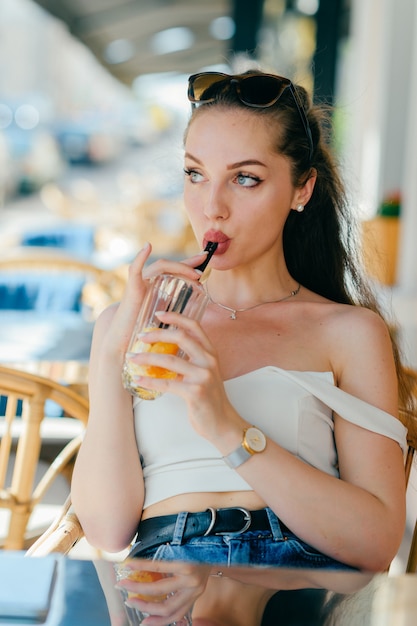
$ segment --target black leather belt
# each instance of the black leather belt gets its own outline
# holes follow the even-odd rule
[[[184,541],[199,536],[241,534],[249,530],[270,530],[270,523],[266,509],[252,511],[239,507],[233,508],[216,509],[210,508],[203,512],[193,513],[188,513],[182,537]],[[131,557],[144,550],[169,542],[173,540],[178,515],[168,515],[151,518],[141,521],[138,528],[137,541],[140,542],[130,554]]]

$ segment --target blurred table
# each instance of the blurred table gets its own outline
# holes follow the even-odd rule
[[[59,555],[51,555],[42,559],[25,557],[23,552],[0,552],[0,567],[3,591],[0,595],[0,623],[17,626],[40,623],[50,626],[113,626],[113,624],[124,625],[123,621],[111,621],[107,602],[93,562],[67,559]],[[120,602],[119,611],[123,611],[123,607]]]

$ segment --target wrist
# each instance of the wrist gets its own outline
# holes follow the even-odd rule
[[[223,457],[224,462],[232,469],[236,469],[251,458],[256,455],[263,452],[266,448],[266,438],[264,434],[260,429],[253,425],[251,425],[244,428],[241,434],[241,440],[239,445]]]

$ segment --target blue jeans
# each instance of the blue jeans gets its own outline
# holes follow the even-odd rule
[[[290,531],[281,529],[279,519],[270,508],[266,508],[270,525],[270,530],[254,531],[248,531],[238,534],[213,535],[194,537],[183,542],[183,534],[187,513],[179,513],[172,541],[146,550],[141,551],[139,542],[133,545],[131,552],[132,556],[140,558],[153,558],[157,560],[170,560],[206,563],[210,563],[214,565],[235,566],[257,565],[270,567],[275,566],[294,568],[313,568],[343,570],[350,570],[355,569],[320,552],[303,541]]]

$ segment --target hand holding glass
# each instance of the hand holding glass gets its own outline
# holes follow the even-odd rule
[[[200,281],[194,281],[170,274],[161,274],[151,280],[134,328],[127,350],[123,367],[122,376],[123,386],[133,395],[148,400],[156,399],[162,393],[157,391],[148,389],[138,382],[139,377],[164,378],[177,378],[177,373],[161,367],[141,365],[135,362],[134,356],[139,353],[150,352],[168,354],[173,354],[181,358],[186,358],[185,354],[176,344],[164,342],[148,343],[142,341],[141,337],[145,333],[160,328],[169,328],[158,320],[156,313],[162,311],[170,311],[179,313],[197,321],[201,319],[209,300],[207,294]],[[217,242],[208,242],[206,248],[207,256],[203,263],[194,269],[203,272],[209,262],[217,247]]]
[[[126,614],[129,622],[129,626],[140,626],[145,618],[149,616],[149,614],[126,604],[126,601],[137,598],[141,600],[153,602],[164,602],[169,596],[163,595],[155,596],[141,595],[122,588],[121,591],[125,604]],[[117,582],[126,579],[137,582],[155,582],[169,575],[160,572],[131,569],[123,564],[115,564]],[[176,621],[166,626],[192,626],[192,619],[191,614],[192,608],[184,617]]]
[[[188,280],[182,277],[167,274],[163,274],[154,278],[150,283],[128,346],[123,367],[122,378],[124,386],[130,393],[143,399],[150,400],[160,396],[160,392],[147,389],[138,381],[138,377],[165,378],[175,378],[177,374],[165,368],[149,365],[140,365],[133,360],[136,353],[150,352],[176,355],[181,358],[185,358],[185,355],[176,344],[159,341],[155,343],[144,343],[140,337],[145,333],[160,328],[167,328],[168,326],[160,322],[156,315],[157,311],[169,311],[176,312],[196,320],[200,320],[203,314],[208,301],[206,292],[199,282]]]

